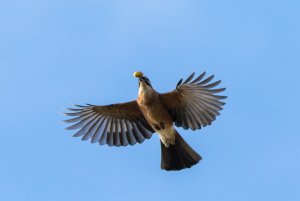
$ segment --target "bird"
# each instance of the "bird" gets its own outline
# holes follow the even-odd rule
[[[209,76],[205,78],[206,72],[201,73],[198,77],[194,78],[195,73],[192,73],[186,80],[180,79],[174,90],[166,93],[158,93],[153,87],[149,79],[140,70],[133,74],[138,80],[138,94],[137,99],[129,102],[101,106],[89,104],[81,105],[74,104],[75,107],[65,109],[70,110],[65,114],[71,118],[63,121],[73,124],[65,129],[69,130],[80,129],[72,136],[79,137],[83,140],[89,140],[93,143],[99,143],[100,145],[117,146],[115,147],[133,145],[137,143],[143,143],[146,139],[150,139],[154,133],[158,134],[160,140],[161,154],[161,169],[168,171],[178,171],[186,168],[190,168],[198,163],[202,158],[181,136],[175,127],[181,127],[186,130],[190,129],[194,131],[212,124],[225,104],[222,99],[226,99],[228,96],[219,95],[227,88],[214,88],[222,82],[220,80],[212,82],[214,75]]]

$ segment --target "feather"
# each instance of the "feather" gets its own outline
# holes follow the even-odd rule
[[[182,85],[184,85],[190,81],[191,81],[195,74],[195,72],[193,72],[185,81]]]
[[[193,84],[202,80],[206,73],[207,72],[203,72],[202,74],[190,83],[191,84]]]
[[[111,117],[108,117],[106,124],[102,132],[99,142],[100,145],[106,144],[107,142],[107,130],[110,126],[111,122]]]

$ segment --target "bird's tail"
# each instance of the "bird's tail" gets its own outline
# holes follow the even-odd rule
[[[161,169],[168,170],[166,171],[175,170],[179,170],[187,168],[189,168],[194,165],[198,163],[202,158],[198,153],[194,151],[180,135],[176,130],[175,139],[175,144],[173,145],[170,144],[168,148],[161,142]]]

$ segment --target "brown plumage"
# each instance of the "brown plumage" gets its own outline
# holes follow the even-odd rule
[[[210,83],[213,78],[213,75],[205,79],[205,72],[193,80],[194,73],[183,82],[182,78],[177,84],[176,89],[168,93],[160,94],[154,90],[148,78],[144,76],[141,72],[136,72],[135,76],[139,78],[139,94],[137,100],[125,103],[102,106],[91,105],[89,104],[85,106],[77,105],[77,108],[69,108],[70,113],[64,113],[68,116],[74,116],[74,118],[64,121],[68,123],[76,123],[66,129],[80,129],[73,135],[76,137],[82,137],[82,140],[89,140],[93,143],[97,142],[102,145],[106,144],[110,146],[122,146],[133,145],[137,143],[141,143],[146,139],[150,139],[153,133],[157,133],[161,140],[161,149],[162,153],[161,160],[161,168],[167,170],[179,170],[193,166],[201,160],[201,156],[194,151],[184,140],[176,130],[173,125],[173,121],[177,127],[194,130],[211,124],[216,118],[225,103],[220,100],[227,98],[216,94],[225,90],[225,88],[214,89],[221,81]]]

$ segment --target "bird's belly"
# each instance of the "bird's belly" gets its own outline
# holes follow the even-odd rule
[[[154,105],[144,107],[142,110],[143,113],[148,122],[155,131],[157,131],[165,129],[173,125],[173,123],[171,117],[165,108],[159,104],[152,104]]]
[[[176,131],[174,127],[172,126],[170,126],[164,129],[158,130],[157,132],[160,137],[161,140],[166,147],[169,147],[170,144],[173,145],[175,144],[175,135]]]
[[[160,137],[161,140],[166,147],[169,147],[170,144],[175,144],[175,134],[176,132],[174,126],[173,128],[173,123],[170,115],[164,107],[160,104],[153,104],[150,106],[143,107],[142,111],[143,111],[145,117],[150,125]]]

